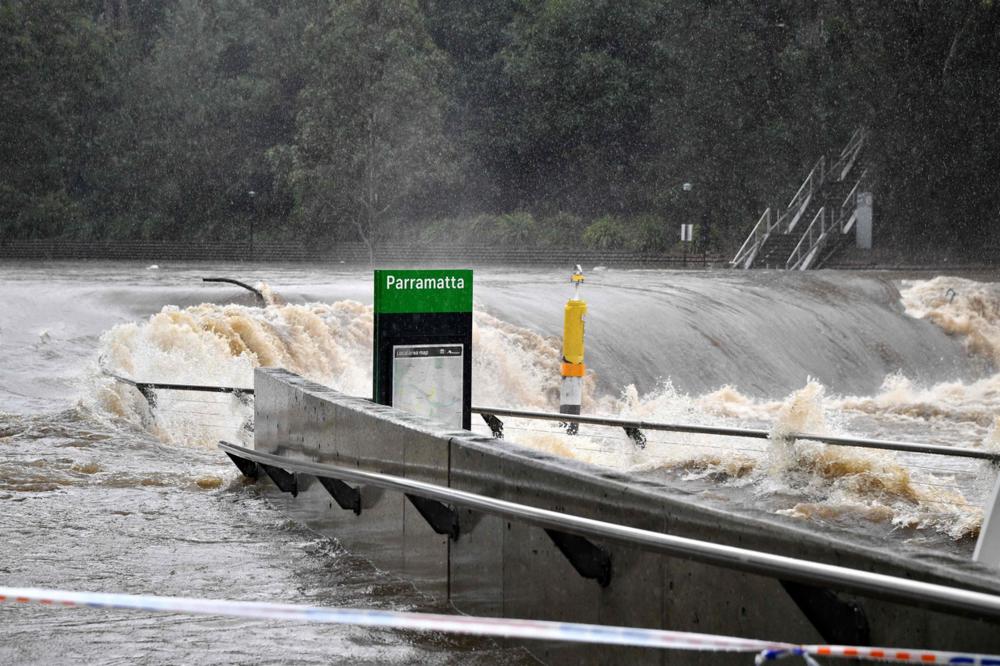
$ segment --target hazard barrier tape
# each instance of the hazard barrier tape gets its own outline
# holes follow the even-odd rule
[[[889,663],[916,664],[958,664],[980,666],[1000,666],[1000,656],[943,651],[916,650],[897,648],[818,645],[805,645],[790,649],[768,649],[761,652],[756,659],[757,664],[790,656],[806,656],[808,663],[816,663],[807,657],[812,655],[844,659],[861,659]]]
[[[73,592],[41,589],[0,587],[0,601],[33,602],[49,606],[106,608],[215,615],[353,625],[399,629],[469,634],[483,636],[563,641],[657,648],[750,652],[795,648],[790,644],[705,634],[572,623],[406,612],[320,607],[300,605],[106,593]]]
[[[0,586],[0,602],[36,603],[50,607],[81,607],[182,613],[337,624],[498,637],[614,645],[666,649],[754,653],[757,664],[788,657],[801,657],[811,666],[817,664],[813,656],[855,659],[860,658],[893,663],[926,664],[966,664],[976,666],[1000,666],[1000,656],[892,648],[809,645],[803,646],[786,643],[698,633],[561,622],[407,612],[336,608],[287,604],[125,594],[81,592]]]

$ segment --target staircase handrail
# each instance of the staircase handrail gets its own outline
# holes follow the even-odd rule
[[[821,207],[817,212],[786,262],[785,269],[790,270],[806,270],[814,254],[813,250],[817,248],[825,241],[829,228],[826,223],[826,207]]]
[[[807,208],[815,191],[821,187],[825,179],[826,171],[826,156],[821,156],[818,160],[786,207],[785,211],[779,216],[778,224],[781,228],[783,233],[788,233],[792,231]],[[786,225],[783,221],[789,217],[792,219]]]
[[[729,264],[735,267],[749,268],[753,261],[759,248],[765,241],[774,227],[771,222],[772,210],[769,206],[761,216],[744,243]]]
[[[780,211],[767,208],[730,264],[735,267],[750,268],[763,245],[776,228],[780,234],[788,234],[792,232],[809,209],[815,195],[828,181],[843,182],[854,166],[865,144],[867,133],[863,127],[854,131],[838,157],[831,166],[824,155],[819,158],[785,208]],[[853,219],[848,207],[867,171],[862,174],[844,202],[837,208],[822,206],[814,217],[786,263],[786,267],[807,267],[817,255],[813,250],[826,240],[828,231],[836,225],[843,234],[847,232]]]
[[[837,160],[830,168],[829,173],[832,176],[838,181],[843,181],[853,167],[855,162],[863,147],[866,136],[866,131],[862,128],[858,128],[853,134]]]
[[[852,134],[849,140],[841,152],[840,157],[842,158],[855,149],[855,147],[863,143],[865,132],[864,128],[858,127]]]
[[[855,216],[857,207],[856,199],[858,191],[868,172],[865,168],[860,176],[839,207],[836,225],[842,234],[848,232]]]
[[[866,168],[861,174],[850,191],[840,204],[828,211],[828,222],[821,223],[821,229],[826,229],[817,237],[811,225],[804,236],[802,243],[808,234],[810,247],[803,251],[798,245],[789,260],[789,264],[794,262],[792,267],[804,270],[817,264],[817,261],[824,261],[822,257],[823,247],[831,242],[834,237],[842,237],[849,232],[856,220],[857,208],[856,196],[868,173]]]

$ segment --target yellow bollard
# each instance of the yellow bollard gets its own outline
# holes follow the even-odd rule
[[[562,352],[560,399],[560,413],[577,415],[581,414],[582,383],[585,372],[584,355],[585,321],[587,305],[579,296],[579,289],[584,280],[582,269],[578,264],[575,271],[571,277],[571,281],[574,285],[574,296],[567,301],[564,312],[564,332]],[[570,434],[577,434],[579,425],[572,422],[567,429]]]

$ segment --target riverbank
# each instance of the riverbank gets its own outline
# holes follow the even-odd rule
[[[110,260],[159,262],[170,261],[321,263],[364,265],[369,263],[369,251],[363,243],[317,244],[289,243],[149,241],[72,241],[43,239],[39,240],[16,240],[0,243],[0,260],[50,261],[77,260]],[[639,268],[726,268],[730,255],[719,253],[647,253],[622,250],[603,250],[580,248],[560,250],[532,247],[500,247],[484,244],[428,244],[391,242],[379,245],[374,254],[374,263],[381,265],[401,264],[547,266],[580,263],[589,268],[600,266]],[[1000,251],[994,263],[965,261],[961,257],[921,256],[886,249],[862,250],[850,248],[824,268],[836,270],[873,270],[957,272],[988,272],[1000,269]]]
[[[327,263],[365,266],[370,260],[369,250],[363,243],[317,244],[287,243],[140,241],[99,241],[17,240],[0,244],[0,259],[31,260],[129,260],[154,262],[181,261],[312,263]],[[400,263],[541,266],[581,262],[589,268],[598,265],[659,268],[701,268],[726,266],[727,257],[721,254],[685,253],[647,253],[619,250],[572,249],[565,250],[531,247],[502,247],[484,244],[429,244],[390,242],[376,246],[373,262],[380,265]]]

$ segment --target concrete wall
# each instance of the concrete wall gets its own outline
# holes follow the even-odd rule
[[[296,499],[271,487],[268,493],[291,514],[384,569],[402,574],[423,590],[467,613],[697,631],[803,643],[825,642],[776,580],[625,547],[600,544],[612,553],[613,579],[607,588],[579,576],[541,529],[466,510],[460,512],[462,534],[456,542],[434,533],[402,494],[363,487],[361,515],[340,509],[321,485],[301,477],[302,491]],[[346,397],[281,370],[265,369],[255,373],[255,448],[266,452],[404,476],[529,505],[642,528],[897,575],[1000,592],[1000,581],[995,572],[972,564],[959,570],[947,562],[914,562],[862,544],[836,542],[827,537],[755,516],[736,515],[696,505],[682,490],[544,454],[508,442],[477,437],[467,431],[445,432],[424,420],[369,401]],[[873,644],[1000,653],[999,625],[856,596],[871,622]],[[747,664],[746,656],[644,651],[532,643],[531,650],[549,663]]]

